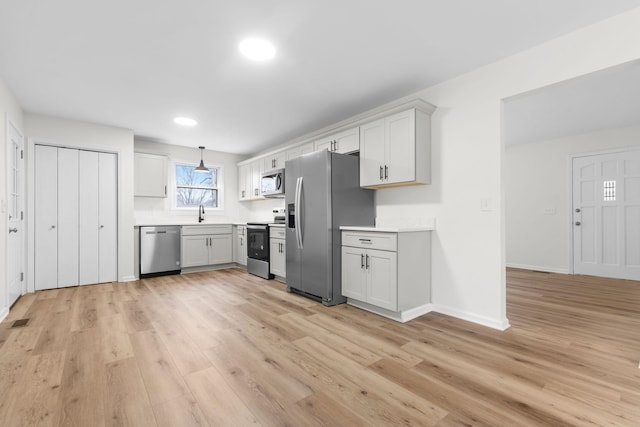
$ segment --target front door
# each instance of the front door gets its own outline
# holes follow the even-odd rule
[[[574,273],[606,277],[640,280],[640,150],[622,152],[573,158],[573,259]]]
[[[6,167],[7,181],[7,224],[8,230],[6,250],[7,254],[7,308],[11,307],[24,292],[23,283],[23,271],[24,216],[24,188],[23,181],[24,173],[23,134],[7,117],[6,122],[7,136],[6,140],[7,146],[7,163]]]

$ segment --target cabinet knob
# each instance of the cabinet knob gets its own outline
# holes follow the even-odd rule
[[[580,226],[581,224],[581,222],[580,221],[576,221],[575,224],[576,226]]]

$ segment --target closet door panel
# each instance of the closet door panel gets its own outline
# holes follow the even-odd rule
[[[99,185],[98,189],[99,199],[99,207],[98,211],[99,223],[99,283],[117,281],[117,237],[118,233],[117,226],[117,155],[108,153],[99,153]]]
[[[57,163],[57,147],[36,145],[34,158],[35,180],[34,209],[34,232],[35,238],[34,247],[34,282],[36,290],[57,288],[57,249],[58,245],[57,238]]]
[[[78,238],[79,234],[78,225],[78,183],[79,153],[77,149],[58,148],[58,234],[57,239],[58,287],[78,286],[79,269],[78,255]]]
[[[98,213],[99,205],[99,153],[80,150],[79,155],[79,246],[79,284],[83,285],[99,283],[99,217]]]

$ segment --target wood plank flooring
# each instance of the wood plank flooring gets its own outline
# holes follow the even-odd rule
[[[236,269],[136,281],[43,291],[23,296],[0,326],[0,426],[396,426],[640,426],[640,282],[508,270],[507,306],[511,329],[501,332],[438,314],[428,314],[403,325],[345,305],[329,308],[285,291],[283,283],[263,280]],[[11,328],[14,320],[28,318],[27,326]]]

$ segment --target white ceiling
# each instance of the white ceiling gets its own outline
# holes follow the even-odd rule
[[[568,136],[592,132],[606,129],[640,125],[640,61],[578,78],[527,94],[505,102],[504,114],[505,126],[505,145],[509,145],[551,140]]]
[[[3,1],[0,17],[0,73],[25,111],[131,128],[137,136],[170,143],[244,154],[254,153],[461,74],[592,23],[639,6],[640,0],[395,0],[309,0],[231,1],[197,0],[170,1],[152,0],[114,0],[106,1],[64,0],[50,1]],[[267,37],[276,45],[277,56],[271,63],[252,63],[241,57],[236,48],[241,38],[257,35]],[[193,116],[200,124],[187,130],[171,122],[175,115]]]

